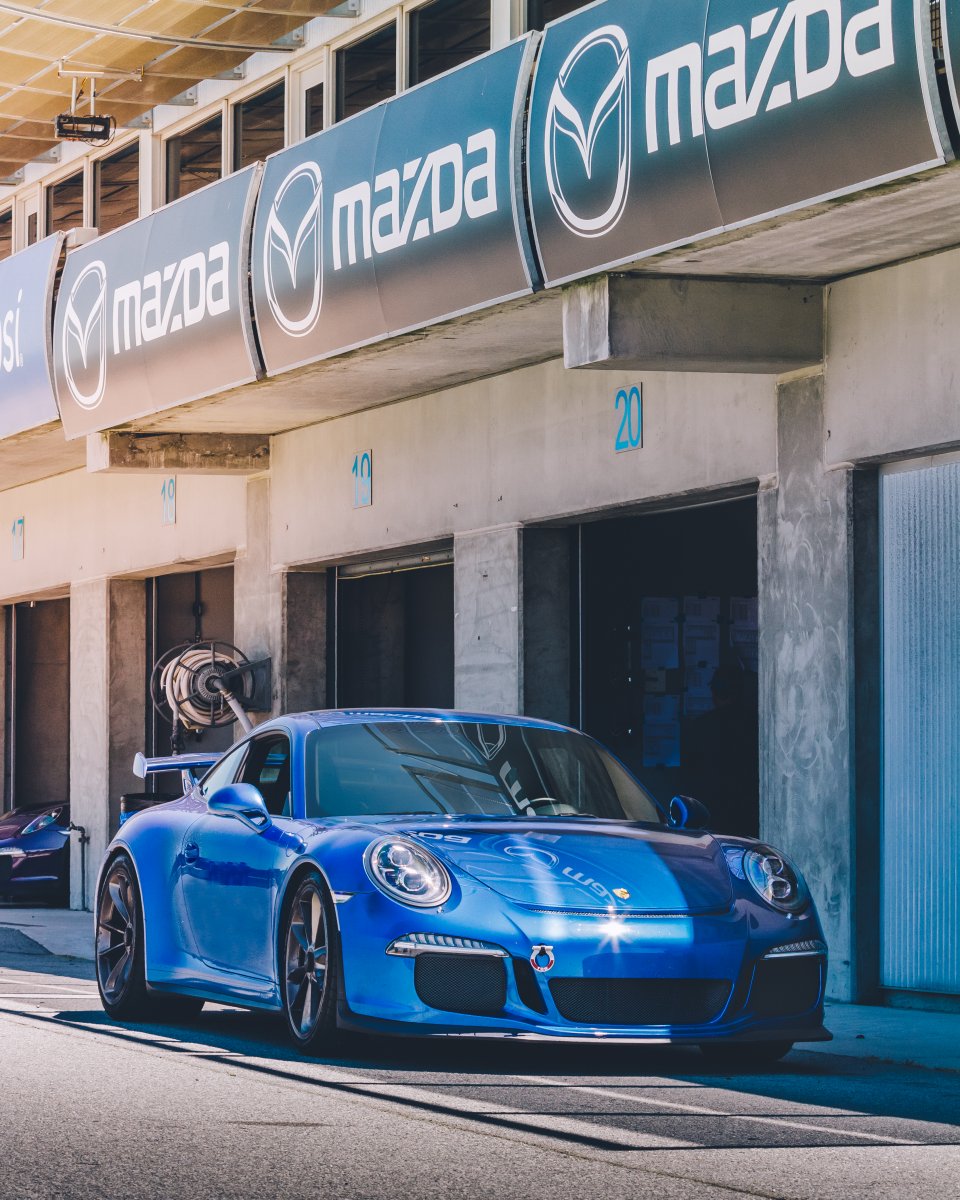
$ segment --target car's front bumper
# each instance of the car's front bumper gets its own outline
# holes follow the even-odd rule
[[[652,1044],[830,1040],[823,1026],[823,989],[827,957],[822,952],[794,956],[794,975],[805,980],[799,1004],[793,1005],[789,988],[761,991],[760,974],[769,985],[768,952],[787,943],[822,942],[822,932],[814,911],[794,919],[738,902],[724,913],[658,916],[543,913],[513,905],[475,907],[466,896],[448,912],[413,912],[374,892],[357,894],[336,906],[342,939],[343,983],[340,1023],[349,1028],[418,1036],[508,1038],[530,1040],[641,1042]],[[415,972],[416,958],[387,953],[394,940],[417,932],[477,939],[503,950],[503,1003],[487,1011],[455,1011],[426,1003]],[[614,1022],[564,1016],[550,981],[587,980],[601,996],[607,983],[613,993],[632,982],[666,981],[665,990],[682,991],[715,981],[729,983],[726,998],[707,1019],[671,1021],[669,1011],[655,1023],[625,1023],[622,1008]],[[555,962],[548,972],[527,969],[538,946],[551,946]],[[470,956],[463,955],[464,977],[468,978]]]

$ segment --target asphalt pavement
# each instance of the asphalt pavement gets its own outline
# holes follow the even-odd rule
[[[275,1019],[212,1005],[190,1024],[123,1026],[109,1020],[98,1002],[91,962],[52,954],[18,928],[0,925],[0,1126],[3,1142],[0,1200],[280,1197],[356,1200],[559,1197],[713,1198],[739,1195],[803,1200],[950,1197],[960,1193],[960,1074],[799,1050],[766,1074],[709,1074],[694,1050],[350,1039],[336,1057],[306,1060],[290,1050]]]

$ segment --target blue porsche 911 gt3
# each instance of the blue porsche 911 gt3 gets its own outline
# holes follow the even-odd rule
[[[278,1011],[302,1051],[331,1050],[341,1029],[418,1035],[682,1042],[753,1065],[782,1057],[795,1042],[829,1039],[822,1020],[827,946],[804,879],[782,853],[753,840],[705,832],[703,807],[678,797],[665,814],[615,757],[582,733],[541,721],[446,712],[336,711],[286,716],[261,726],[217,759],[139,760],[140,770],[211,767],[180,799],[138,812],[125,823],[108,849],[97,888],[96,965],[103,1006],[117,1019],[140,1020],[199,1010],[205,1000]]]

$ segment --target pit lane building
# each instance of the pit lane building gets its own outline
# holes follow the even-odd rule
[[[225,639],[272,666],[260,713],[333,705],[450,706],[544,716],[581,726],[611,744],[661,799],[686,790],[793,855],[813,887],[832,947],[830,990],[837,998],[937,1005],[960,1003],[960,357],[959,0],[693,0],[668,7],[653,0],[346,0],[165,0],[91,5],[89,21],[58,1],[0,14],[0,605],[4,807],[69,798],[95,864],[115,827],[134,752],[169,748],[148,696],[149,668],[168,648],[197,636]],[[99,149],[56,140],[51,123],[79,79],[83,99],[117,118],[115,139]],[[93,882],[74,841],[71,903],[90,907]],[[735,703],[714,686],[737,678]],[[729,714],[709,739],[709,713]]]

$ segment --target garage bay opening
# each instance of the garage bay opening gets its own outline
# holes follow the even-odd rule
[[[757,593],[757,508],[755,496],[744,499],[583,525],[581,540],[581,699],[583,728],[613,748],[661,803],[678,794],[693,795],[710,808],[713,829],[748,835],[758,833]]]
[[[339,707],[454,707],[454,579],[452,550],[336,568],[335,639],[335,704]]]

